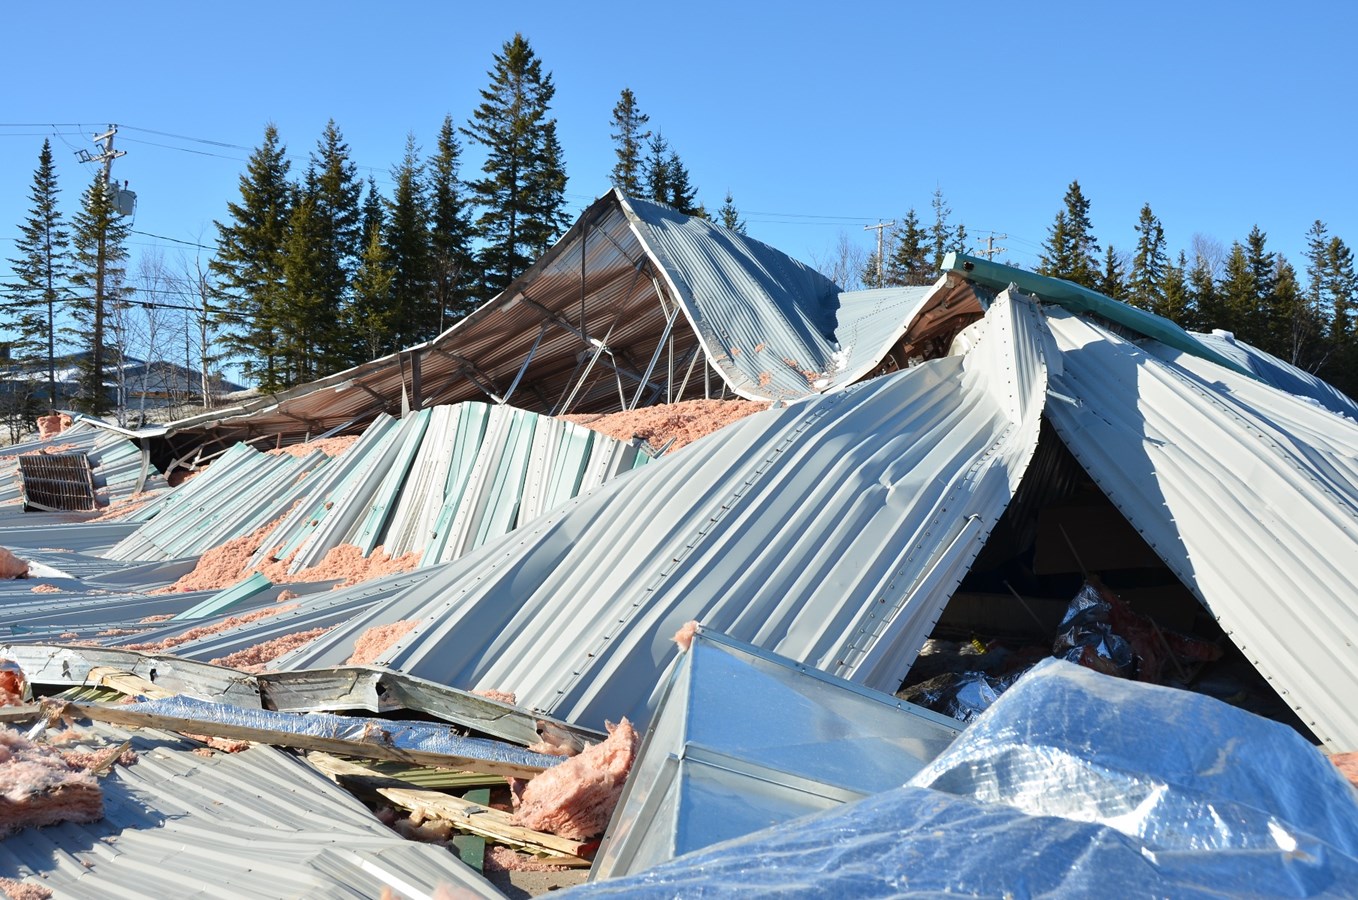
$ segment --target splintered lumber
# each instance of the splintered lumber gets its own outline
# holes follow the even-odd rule
[[[440,767],[521,778],[531,778],[544,770],[541,766],[399,748],[377,741],[362,741],[302,734],[281,730],[239,725],[130,710],[122,707],[73,702],[64,704],[58,711],[61,715],[132,727],[141,727],[244,741],[359,758],[397,761],[413,765]]]
[[[27,722],[39,718],[43,712],[42,703],[30,703],[17,706],[0,707],[0,724],[9,724],[19,722]]]
[[[176,692],[165,689],[138,675],[111,667],[98,666],[90,668],[85,682],[114,690],[129,696],[143,696],[154,699],[162,699],[174,696]]]
[[[542,857],[553,864],[585,867],[592,864],[587,856],[590,842],[573,840],[533,830],[513,823],[509,813],[436,791],[424,790],[376,773],[369,768],[322,753],[307,753],[307,760],[335,781],[352,781],[375,792],[394,805],[425,818],[447,821],[457,828]]]

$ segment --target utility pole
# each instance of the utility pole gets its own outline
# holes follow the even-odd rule
[[[978,248],[977,254],[985,256],[989,260],[993,260],[994,255],[1000,253],[1007,252],[1007,248],[999,247],[995,247],[995,241],[1007,239],[1007,234],[997,234],[992,231],[987,236],[985,249]]]
[[[879,288],[883,286],[884,279],[883,270],[883,256],[884,230],[895,225],[894,220],[890,222],[882,222],[880,219],[878,224],[864,226],[864,231],[876,229],[877,233],[877,250],[876,254],[877,276],[875,287]]]
[[[92,409],[103,409],[102,397],[104,370],[104,310],[106,283],[106,227],[100,229],[97,243],[95,281],[92,368],[91,390],[97,393],[91,399]],[[85,150],[76,151],[80,162],[103,163],[101,182],[98,186],[104,193],[103,201],[111,215],[116,215],[116,202],[112,193],[111,168],[113,160],[127,153],[114,148],[114,138],[117,132],[117,126],[111,123],[107,132],[92,137],[93,143],[102,144],[101,152],[95,155]]]

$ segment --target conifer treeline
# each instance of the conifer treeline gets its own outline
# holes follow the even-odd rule
[[[1192,247],[1171,256],[1162,224],[1147,202],[1139,212],[1136,244],[1129,252],[1099,245],[1090,218],[1091,204],[1076,180],[1069,187],[1042,246],[1037,273],[1063,278],[1165,317],[1192,331],[1225,330],[1246,342],[1324,379],[1351,396],[1358,396],[1358,338],[1355,334],[1358,294],[1353,251],[1319,219],[1308,232],[1303,275],[1283,254],[1267,249],[1267,235],[1256,224],[1245,238],[1224,249],[1211,239],[1195,236]],[[965,226],[949,224],[950,209],[935,190],[933,222],[923,226],[912,208],[886,241],[880,280],[875,253],[868,259],[861,278],[868,287],[930,284],[935,280],[944,255],[951,250],[968,252]]]

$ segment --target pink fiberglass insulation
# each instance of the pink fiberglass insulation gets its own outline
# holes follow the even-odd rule
[[[0,658],[0,706],[18,706],[25,704],[26,680],[21,668],[11,660]]]
[[[29,567],[27,562],[15,556],[12,552],[5,548],[0,548],[0,578],[7,579],[23,578],[28,575]]]
[[[48,900],[52,895],[52,890],[42,885],[19,881],[4,877],[0,877],[0,891],[11,900]]]
[[[62,590],[57,586],[43,583],[36,585],[30,589],[31,592],[36,593],[58,593]]]
[[[345,436],[313,440],[305,443],[294,444],[266,451],[267,455],[275,456],[286,455],[299,458],[304,457],[318,451],[323,453],[328,457],[338,457],[348,450],[359,439],[358,435]]]
[[[1329,758],[1349,782],[1358,788],[1358,751],[1349,753],[1335,754]]]
[[[607,826],[634,761],[640,738],[629,721],[625,718],[615,726],[608,722],[609,737],[602,743],[588,747],[579,754],[541,773],[528,782],[518,797],[515,822],[525,827],[554,834],[574,840],[583,840],[602,834]]]
[[[515,693],[511,692],[506,692],[494,689],[486,689],[484,690],[473,690],[470,693],[496,701],[505,703],[511,705],[516,705],[517,701],[517,697]]]
[[[210,660],[210,664],[234,668],[253,673],[264,671],[270,662],[282,655],[308,643],[336,626],[326,626],[281,636],[252,646],[223,657]]]
[[[691,646],[693,638],[700,624],[695,620],[691,620],[683,625],[676,633],[673,638],[674,642],[679,646],[681,652],[685,652],[689,650]]]
[[[402,620],[393,623],[375,626],[364,632],[355,642],[353,654],[346,660],[346,665],[366,665],[377,661],[382,654],[413,629],[421,620]]]
[[[89,771],[71,766],[56,752],[31,743],[16,731],[7,728],[0,732],[0,838],[28,827],[38,827],[67,821],[85,823],[96,821],[103,817],[103,798],[98,782]]]
[[[653,447],[659,448],[673,438],[671,452],[746,416],[769,408],[769,404],[743,400],[691,400],[673,404],[666,404],[610,414],[578,414],[561,417],[567,420],[623,441],[628,441],[634,436],[644,439]]]
[[[123,649],[148,652],[157,652],[169,649],[195,639],[223,632],[242,624],[246,624],[296,609],[298,604],[292,604],[262,609],[238,616],[232,616],[211,624],[192,628],[178,635],[157,642],[130,644],[124,645]]]

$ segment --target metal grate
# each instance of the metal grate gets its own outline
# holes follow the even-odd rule
[[[47,454],[38,453],[18,456],[20,480],[24,508],[49,511],[66,510],[94,510],[97,505],[92,468],[87,455],[82,453]]]

